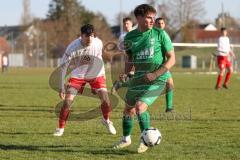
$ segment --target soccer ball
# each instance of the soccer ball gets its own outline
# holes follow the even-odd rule
[[[150,129],[146,129],[142,132],[141,137],[141,138],[143,142],[146,146],[152,147],[156,145],[160,144],[162,136],[161,135],[160,131],[156,128],[148,128]]]

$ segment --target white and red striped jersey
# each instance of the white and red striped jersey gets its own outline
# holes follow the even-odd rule
[[[231,51],[229,38],[225,36],[221,36],[218,40],[217,53],[218,56],[229,56],[230,51]]]
[[[87,79],[91,79],[102,76],[105,76],[105,72],[104,65],[102,58],[102,54],[103,44],[101,40],[99,38],[95,37],[89,46],[83,46],[81,42],[81,38],[79,38],[70,43],[67,48],[62,58],[61,63],[61,89],[63,89],[64,85],[64,80],[66,76],[66,74],[69,69],[71,70],[70,77],[71,78]]]

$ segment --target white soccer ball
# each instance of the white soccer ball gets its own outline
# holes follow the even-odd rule
[[[156,145],[160,144],[162,136],[161,135],[160,131],[156,128],[148,128],[150,129],[146,129],[142,132],[141,137],[141,138],[143,142],[146,146],[152,147]]]

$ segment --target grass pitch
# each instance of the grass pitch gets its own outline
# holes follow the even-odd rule
[[[118,105],[114,110],[112,114],[112,118],[118,133],[113,136],[108,134],[106,130],[100,121],[101,117],[87,121],[68,121],[63,137],[53,137],[53,133],[56,127],[58,119],[55,113],[55,106],[60,100],[56,91],[52,90],[48,84],[48,78],[53,70],[47,69],[12,69],[8,73],[0,75],[0,160],[55,160],[59,159],[63,160],[96,159],[135,159],[188,160],[192,159],[205,160],[231,160],[236,160],[240,159],[240,107],[240,102],[239,98],[240,88],[240,75],[232,75],[230,89],[217,91],[213,90],[215,83],[216,75],[172,73],[175,83],[174,100],[175,114],[165,114],[165,99],[163,95],[150,107],[150,111],[152,120],[152,125],[160,130],[163,136],[162,141],[158,146],[151,148],[144,154],[137,154],[136,150],[138,146],[140,133],[137,121],[135,124],[132,139],[132,145],[126,149],[118,150],[111,149],[114,143],[118,141],[121,135],[121,121],[123,106],[123,102],[120,100]],[[97,107],[99,100],[92,98],[78,96],[73,106],[73,111],[86,111],[93,107]],[[110,78],[108,80],[109,87],[111,85]]]

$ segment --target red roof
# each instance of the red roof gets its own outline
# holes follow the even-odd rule
[[[221,35],[220,31],[208,31],[201,29],[197,29],[195,33],[196,37],[197,40],[210,39],[217,38]]]
[[[219,30],[217,31],[208,31],[201,29],[196,29],[195,32],[195,40],[198,41],[215,41],[221,36],[221,32]],[[230,40],[232,39],[237,42],[239,43],[240,41],[240,31],[234,30],[228,30],[228,36],[230,39]]]

